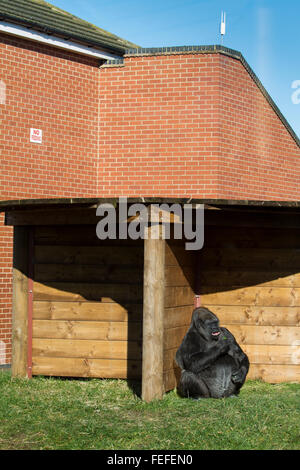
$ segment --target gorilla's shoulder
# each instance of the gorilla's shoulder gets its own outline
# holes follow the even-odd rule
[[[191,327],[187,332],[184,338],[184,341],[189,341],[187,342],[193,341],[198,342],[199,340],[199,333],[194,329],[196,328]]]

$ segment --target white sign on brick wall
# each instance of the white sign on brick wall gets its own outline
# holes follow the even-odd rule
[[[38,143],[42,143],[42,131],[41,129],[37,129],[31,128],[30,131],[30,142]]]
[[[2,342],[0,339],[0,362],[1,366],[2,364],[6,364],[6,345],[3,340]]]
[[[4,81],[2,80],[0,80],[0,103],[1,105],[5,105],[6,101],[6,85]]]

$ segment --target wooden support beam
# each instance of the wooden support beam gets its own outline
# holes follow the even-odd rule
[[[13,250],[14,254],[13,259],[13,295],[12,318],[12,377],[28,377],[27,364],[28,342],[28,267],[29,245],[29,227],[14,227],[14,231]]]
[[[143,309],[143,333],[142,376],[142,399],[148,402],[154,399],[158,399],[162,398],[164,392],[163,377],[163,340],[164,298],[165,245],[161,232],[161,227],[158,225],[147,228],[149,238],[144,240],[144,286]]]

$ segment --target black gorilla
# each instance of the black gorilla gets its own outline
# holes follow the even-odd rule
[[[237,343],[233,335],[225,328],[220,328],[218,318],[211,311],[206,308],[200,307],[193,310],[191,325],[182,342],[176,354],[175,360],[182,370],[178,391],[180,395],[184,397],[202,398],[218,398],[227,397],[238,394],[240,389],[244,383],[249,369],[249,362],[248,358]]]

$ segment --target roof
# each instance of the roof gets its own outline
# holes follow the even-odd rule
[[[137,46],[131,42],[123,39],[92,24],[73,15],[43,0],[0,0],[0,19],[10,23],[21,24],[45,33],[59,36],[71,40],[90,45],[118,53],[123,54],[127,48],[133,48]]]
[[[138,203],[149,204],[190,204],[194,205],[199,204],[203,204],[209,208],[227,209],[258,210],[285,210],[300,211],[300,201],[286,200],[288,201],[250,200],[218,199],[204,198],[206,199],[192,198],[144,197],[130,197],[126,199],[128,204]],[[61,198],[25,199],[0,201],[0,212],[7,212],[17,210],[26,210],[50,208],[69,207],[93,207],[105,203],[109,203],[115,206],[119,203],[119,198]]]

